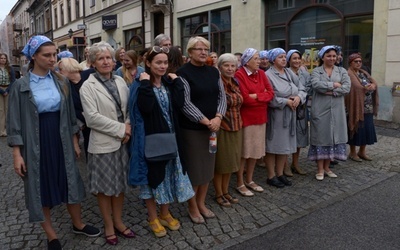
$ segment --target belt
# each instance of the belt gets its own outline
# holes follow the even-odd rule
[[[0,87],[8,87],[10,85],[0,85]]]

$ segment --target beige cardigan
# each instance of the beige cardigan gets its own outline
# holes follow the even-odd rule
[[[88,152],[94,154],[110,153],[119,149],[121,145],[121,142],[125,135],[125,124],[129,123],[129,116],[127,113],[127,107],[129,95],[129,90],[125,82],[121,77],[114,75],[115,80],[121,100],[121,105],[122,113],[126,119],[125,123],[119,123],[118,119],[116,107],[114,103],[113,98],[100,82],[91,74],[88,79],[83,84],[80,90],[80,95],[84,112],[84,116],[88,127],[91,128],[91,132],[89,140]]]

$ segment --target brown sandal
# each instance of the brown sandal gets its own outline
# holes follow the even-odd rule
[[[218,204],[223,207],[230,207],[231,205],[231,203],[222,195],[215,198],[215,199]]]
[[[225,193],[227,194],[223,194],[224,198],[230,202],[231,204],[235,204],[239,202],[239,199],[230,195],[229,193]]]

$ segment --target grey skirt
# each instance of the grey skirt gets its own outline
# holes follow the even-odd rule
[[[96,154],[88,153],[88,162],[89,188],[89,192],[95,194],[102,193],[108,196],[117,196],[121,193],[126,192],[128,187],[127,178],[129,156],[127,144],[123,144],[118,150],[110,153],[100,154]]]
[[[209,153],[209,137],[211,132],[207,130],[195,130],[181,129],[184,144],[181,157],[185,159],[184,161],[186,165],[187,171],[191,182],[193,186],[197,186],[210,183],[214,176],[215,154]]]

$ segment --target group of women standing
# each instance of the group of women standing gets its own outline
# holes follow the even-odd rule
[[[76,159],[80,153],[77,136],[79,129],[76,118],[89,129],[87,144],[88,189],[96,196],[104,224],[104,233],[107,244],[118,245],[118,236],[131,239],[136,235],[122,220],[124,196],[130,185],[139,186],[141,199],[146,203],[149,227],[156,237],[164,237],[169,230],[178,230],[181,224],[169,211],[169,203],[188,201],[188,214],[193,223],[201,223],[216,216],[205,204],[209,183],[213,180],[217,204],[228,207],[240,200],[228,191],[231,174],[237,172],[237,191],[244,196],[254,196],[254,192],[263,192],[263,188],[253,181],[253,176],[256,160],[264,156],[268,172],[267,184],[281,188],[292,184],[284,174],[288,154],[293,154],[292,170],[303,173],[298,164],[299,149],[308,145],[308,118],[299,116],[299,108],[306,103],[308,94],[312,93],[312,97],[309,159],[317,162],[318,170],[316,178],[321,181],[325,175],[337,177],[329,168],[329,160],[338,159],[345,160],[347,136],[344,96],[350,91],[350,80],[362,85],[351,92],[347,111],[355,116],[350,119],[351,157],[356,158],[355,145],[360,146],[359,158],[370,160],[365,151],[365,145],[376,141],[370,125],[377,104],[376,83],[368,74],[360,69],[359,56],[349,57],[351,68],[350,78],[343,68],[335,66],[336,52],[334,46],[326,46],[318,53],[322,63],[310,76],[301,66],[301,53],[296,50],[285,51],[279,48],[271,49],[267,55],[270,65],[266,72],[260,68],[260,56],[257,50],[249,48],[244,51],[239,70],[236,57],[228,53],[220,56],[215,67],[206,65],[210,43],[202,37],[191,37],[186,48],[191,62],[184,64],[179,48],[154,46],[148,49],[143,68],[137,65],[135,52],[127,51],[123,57],[124,65],[115,73],[114,49],[103,41],[90,47],[87,56],[95,70],[86,80],[81,79],[79,65],[66,59],[58,64],[59,69],[68,79],[53,71],[56,55],[56,46],[45,36],[34,36],[22,51],[31,62],[28,76],[18,80],[10,91],[10,105],[13,111],[8,113],[8,144],[13,147],[14,169],[24,180],[26,200],[31,222],[40,221],[47,236],[49,249],[62,249],[51,223],[50,208],[65,202],[72,219],[74,233],[98,237],[100,230],[82,222],[80,216],[80,204],[85,194]],[[178,144],[174,158],[154,161],[147,157],[145,145],[147,137],[161,133],[172,134]],[[218,149],[216,154],[209,151],[209,138],[214,132],[218,134]],[[368,134],[367,141],[362,139]]]

